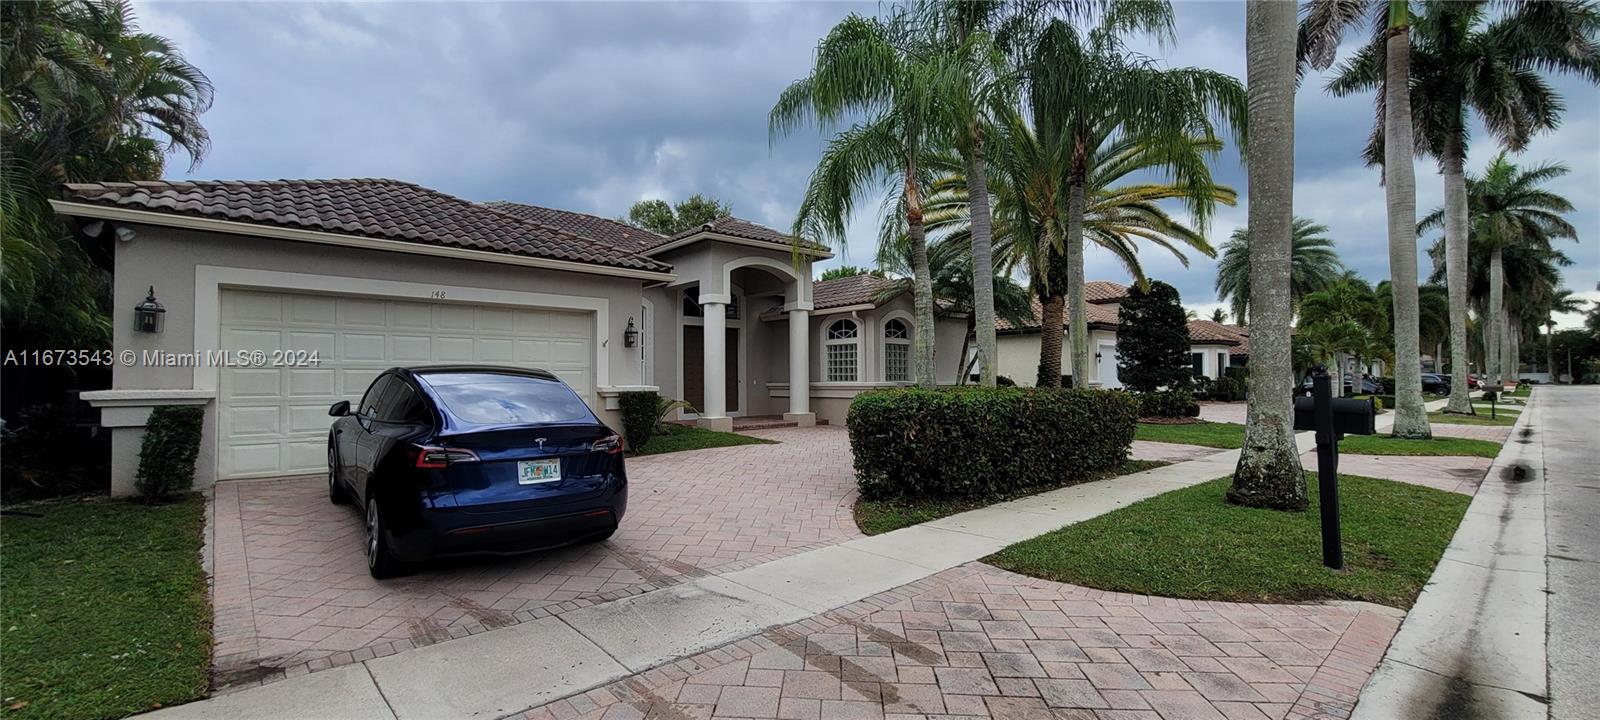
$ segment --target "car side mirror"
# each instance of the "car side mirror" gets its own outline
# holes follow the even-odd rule
[[[332,405],[327,413],[331,416],[337,417],[348,416],[350,413],[350,402],[347,400],[340,400]]]

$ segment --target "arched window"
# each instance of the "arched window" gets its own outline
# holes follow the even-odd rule
[[[859,378],[858,367],[860,355],[860,334],[858,325],[853,320],[841,319],[828,326],[824,342],[825,376],[827,382],[856,382]]]
[[[910,378],[910,331],[904,321],[899,319],[891,319],[885,323],[883,335],[884,379],[889,382],[908,382]]]

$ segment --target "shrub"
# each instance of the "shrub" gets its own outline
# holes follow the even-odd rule
[[[1195,398],[1205,400],[1222,399],[1217,396],[1218,386],[1221,381],[1212,379],[1205,376],[1196,376],[1193,380],[1193,394]]]
[[[1190,387],[1193,376],[1187,318],[1176,289],[1161,281],[1150,281],[1147,288],[1134,284],[1119,307],[1117,337],[1118,378],[1129,390],[1148,392],[1163,388],[1178,389]]]
[[[1393,396],[1371,395],[1355,395],[1352,399],[1361,400],[1371,400],[1373,404],[1375,413],[1384,411],[1386,407],[1392,407],[1394,404]],[[1386,406],[1385,400],[1386,396],[1389,400]]]
[[[1373,377],[1372,379],[1379,387],[1381,394],[1390,395],[1396,394],[1396,382],[1394,377]]]
[[[618,397],[626,447],[632,450],[642,448],[656,432],[660,416],[658,411],[660,396],[656,391],[629,391],[620,393]]]
[[[693,407],[688,402],[671,400],[654,391],[627,391],[619,394],[619,403],[622,416],[624,437],[627,449],[634,450],[642,448],[652,437],[660,432],[662,424],[669,413],[680,408],[693,411]]]
[[[996,385],[1000,387],[1015,387],[1016,385],[1015,381],[1004,375],[997,375],[996,380]]]
[[[1186,390],[1165,390],[1150,392],[1135,392],[1130,394],[1136,399],[1140,417],[1165,418],[1198,417],[1199,409],[1192,394]]]
[[[1244,382],[1231,376],[1226,375],[1216,380],[1213,387],[1213,399],[1231,402],[1245,399],[1245,387]]]
[[[1126,461],[1137,421],[1137,405],[1126,392],[1040,388],[959,388],[938,390],[907,388],[862,393],[852,401],[847,420],[860,494],[870,499],[901,497],[928,499],[985,497],[1029,487],[1059,484]]]
[[[153,409],[147,422],[141,446],[140,459],[134,485],[147,501],[159,501],[187,491],[193,487],[195,461],[199,450],[204,414],[203,406],[186,405],[182,406],[160,406]]]

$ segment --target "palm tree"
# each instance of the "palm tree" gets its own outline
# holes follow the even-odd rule
[[[1156,61],[1128,50],[1123,42],[1126,32],[1146,32],[1164,40],[1172,36],[1172,10],[1167,2],[1108,3],[1093,26],[1084,31],[1060,19],[1047,23],[1032,45],[1026,69],[1026,93],[1034,114],[1034,128],[1043,146],[1065,154],[1057,161],[1065,173],[1064,191],[1057,200],[1064,202],[1064,245],[1072,331],[1070,335],[1073,377],[1089,377],[1090,363],[1084,295],[1084,223],[1089,197],[1091,157],[1098,146],[1117,133],[1136,138],[1154,152],[1175,183],[1189,187],[1185,204],[1203,229],[1215,203],[1209,166],[1189,150],[1194,137],[1213,139],[1215,118],[1240,134],[1244,125],[1245,95],[1237,80],[1223,73],[1199,68],[1166,68]]]
[[[1387,316],[1373,289],[1352,272],[1347,274],[1325,289],[1306,296],[1300,308],[1300,323],[1302,330],[1323,326],[1354,326],[1358,332],[1350,333],[1340,331],[1337,335],[1349,341],[1336,352],[1353,356],[1358,361],[1353,387],[1360,388],[1363,373],[1362,358],[1375,356],[1372,347],[1386,345],[1389,340],[1382,331],[1386,324]],[[1336,375],[1335,395],[1340,394],[1343,374],[1343,364],[1334,363],[1339,369]]]
[[[775,140],[809,119],[828,129],[844,117],[862,116],[866,118],[832,138],[812,175],[795,220],[794,237],[845,242],[845,227],[861,190],[889,179],[902,188],[912,261],[915,334],[913,342],[916,383],[934,388],[934,307],[922,205],[919,160],[930,146],[949,136],[947,113],[939,104],[950,77],[960,71],[950,54],[934,52],[911,13],[898,9],[883,20],[851,14],[832,29],[819,44],[812,73],[787,87],[769,114],[769,133]]]
[[[1554,316],[1558,314],[1583,312],[1587,304],[1585,300],[1575,296],[1568,288],[1557,288],[1542,297],[1537,309],[1544,314],[1541,323],[1546,330],[1545,340],[1546,364],[1553,383],[1560,383],[1561,374],[1555,363],[1553,336],[1555,321]]]
[[[188,155],[191,169],[202,160],[210,140],[198,117],[210,107],[213,87],[203,73],[187,62],[167,39],[139,31],[130,4],[123,0],[46,0],[0,4],[0,181],[0,257],[4,257],[4,325],[10,347],[93,347],[109,343],[109,270],[97,266],[97,258],[85,252],[47,203],[62,182],[147,180],[161,177],[167,152],[179,149]]]
[[[1525,171],[1507,160],[1503,152],[1488,165],[1481,177],[1466,177],[1469,232],[1473,243],[1482,243],[1488,250],[1487,305],[1481,315],[1486,318],[1487,373],[1495,382],[1504,382],[1504,376],[1514,371],[1509,365],[1513,357],[1504,341],[1509,332],[1505,314],[1505,260],[1508,249],[1518,248],[1536,253],[1553,251],[1553,239],[1577,239],[1576,228],[1561,216],[1574,210],[1570,201],[1541,187],[1545,182],[1567,175],[1566,165],[1548,163]],[[1438,209],[1419,221],[1419,231],[1444,225],[1446,210]]]
[[[1360,10],[1372,6],[1374,26],[1383,28],[1355,61],[1347,63],[1328,87],[1339,96],[1351,91],[1348,77],[1361,76],[1363,88],[1377,87],[1388,225],[1389,265],[1393,296],[1393,333],[1396,353],[1395,382],[1396,407],[1392,433],[1395,437],[1425,439],[1432,435],[1422,397],[1418,318],[1415,183],[1412,156],[1415,143],[1411,103],[1411,15],[1408,0],[1389,0],[1380,4],[1346,0],[1312,0],[1303,30],[1311,63],[1322,70],[1331,65],[1339,41],[1347,26],[1360,20]],[[1369,155],[1369,161],[1381,161]]]
[[[1290,300],[1293,313],[1306,295],[1325,288],[1346,272],[1334,248],[1334,241],[1326,235],[1328,228],[1307,218],[1298,217],[1293,220],[1291,258]],[[1250,317],[1250,261],[1251,253],[1248,228],[1237,228],[1223,245],[1215,285],[1219,300],[1229,303],[1234,317],[1242,324],[1248,324]]]
[[[1410,96],[1418,150],[1437,158],[1443,182],[1447,213],[1444,223],[1448,287],[1451,291],[1451,357],[1467,357],[1467,311],[1468,207],[1464,167],[1468,143],[1469,113],[1477,112],[1488,132],[1507,150],[1521,151],[1533,135],[1556,126],[1562,107],[1561,98],[1541,78],[1543,72],[1577,73],[1600,82],[1600,52],[1594,39],[1600,18],[1591,2],[1520,2],[1497,15],[1485,0],[1424,3],[1413,20]],[[1370,44],[1352,59],[1330,89],[1340,94],[1375,88],[1383,75],[1383,56]],[[1454,369],[1448,412],[1471,413],[1464,368]],[[1376,130],[1367,152],[1370,159],[1384,152]],[[1320,49],[1331,54],[1331,45]]]
[[[970,249],[965,242],[945,238],[930,244],[928,251],[936,313],[943,317],[965,317],[967,325],[967,335],[963,340],[961,353],[962,363],[968,363],[969,343],[978,322],[974,309],[976,295],[972,280]],[[990,286],[993,290],[992,299],[997,316],[1019,326],[1032,319],[1032,311],[1028,291],[1009,277],[991,270]],[[878,256],[880,271],[896,276],[895,284],[881,292],[875,299],[883,302],[911,290],[910,269],[910,248],[907,236],[903,233],[894,241],[884,245]],[[971,367],[964,364],[959,370],[958,383],[964,384],[971,373]],[[971,362],[978,362],[980,358],[972,357]]]
[[[1059,383],[1066,279],[1059,244],[1064,225],[1058,200],[1062,188],[1059,155],[1044,147],[1027,122],[1014,110],[999,110],[990,157],[992,178],[987,184],[996,199],[993,232],[996,266],[1009,272],[1020,268],[1028,275],[1032,291],[1040,300],[1042,321],[1040,381],[1050,386]],[[1163,172],[1164,156],[1132,136],[1120,135],[1098,145],[1091,161],[1089,199],[1084,225],[1086,238],[1114,255],[1137,282],[1146,281],[1138,254],[1140,242],[1149,242],[1170,252],[1187,267],[1189,249],[1212,257],[1215,253],[1202,233],[1168,214],[1160,205],[1161,201],[1187,199],[1189,186],[1142,176]],[[925,206],[928,231],[962,242],[969,233],[968,190],[964,168],[947,156],[929,158],[923,165],[935,173]],[[1193,138],[1188,149],[1200,161],[1222,149],[1218,140]],[[1210,188],[1214,201],[1230,205],[1236,203],[1236,191],[1220,185]],[[900,220],[885,223],[880,244],[900,231]]]
[[[1249,0],[1246,11],[1246,41],[1250,139],[1245,154],[1248,167],[1248,222],[1252,235],[1251,266],[1252,310],[1247,421],[1243,445],[1227,496],[1229,502],[1254,507],[1303,511],[1309,500],[1293,432],[1292,395],[1293,389],[1290,294],[1292,263],[1294,156],[1294,106],[1296,83],[1296,5],[1272,0]]]
[[[1228,316],[1227,312],[1221,308],[1214,308],[1211,317],[1211,321],[1220,324],[1226,324]]]

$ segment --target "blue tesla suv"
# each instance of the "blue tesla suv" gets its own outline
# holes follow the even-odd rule
[[[328,450],[328,493],[332,502],[357,501],[365,519],[365,548],[371,575],[382,579],[404,573],[411,564],[434,557],[467,554],[515,554],[604,539],[613,534],[626,510],[627,492],[622,438],[600,421],[581,398],[555,375],[544,371],[482,366],[442,366],[388,369],[375,380],[354,409],[347,400],[333,404],[328,414],[337,417],[330,431]]]

